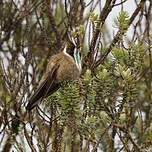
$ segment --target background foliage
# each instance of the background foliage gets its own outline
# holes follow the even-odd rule
[[[82,0],[63,0],[1,0],[0,3],[0,90],[0,148],[1,152],[16,151],[22,152],[31,150],[32,152],[41,151],[45,152],[49,151],[56,152],[90,152],[95,152],[99,151],[110,152],[118,152],[122,151],[133,152],[150,151],[152,142],[152,57],[151,53],[152,47],[152,37],[151,33],[152,29],[152,1],[148,0],[135,1],[136,7],[134,11],[130,16],[124,11],[123,6],[128,0],[108,0],[104,3],[99,0],[95,1],[91,0],[87,2]],[[25,116],[25,107],[31,94],[34,92],[45,70],[49,57],[53,54],[58,53],[66,40],[66,30],[76,28],[78,33],[81,37],[81,42],[83,58],[83,70],[80,78],[72,82],[68,82],[62,85],[58,91],[46,99],[35,109],[31,112],[29,117]],[[112,22],[116,29],[117,33],[111,36],[105,22],[112,10],[121,5],[121,11],[118,17]],[[126,33],[132,25],[132,34],[128,37]],[[95,11],[98,7],[99,12]]]

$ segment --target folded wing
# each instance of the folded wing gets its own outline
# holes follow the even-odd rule
[[[57,90],[59,89],[60,85],[60,84],[56,82],[56,76],[57,70],[59,67],[59,65],[55,65],[57,66],[54,66],[50,72],[49,72],[47,77],[45,79],[40,85],[33,95],[29,100],[29,102],[26,108],[29,111],[33,109],[38,103],[38,102],[42,100],[46,97],[47,97],[53,93]]]

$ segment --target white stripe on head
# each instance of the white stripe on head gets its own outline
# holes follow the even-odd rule
[[[66,44],[64,49],[63,52],[66,56],[70,57],[73,61],[74,63],[74,60],[72,56],[67,53],[67,44]]]
[[[67,54],[66,49],[67,51],[67,46],[66,44],[63,51],[66,55]]]

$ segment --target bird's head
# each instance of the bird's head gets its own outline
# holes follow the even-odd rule
[[[64,53],[71,56],[74,60],[76,64],[76,65],[80,72],[81,72],[82,68],[81,63],[81,49],[80,44],[79,46],[76,39],[73,38],[65,44]]]

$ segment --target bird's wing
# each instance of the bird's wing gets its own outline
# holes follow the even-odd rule
[[[56,76],[57,70],[59,67],[59,65],[55,65],[52,69],[48,74],[46,78],[42,82],[38,88],[35,92],[33,96],[29,99],[29,102],[26,108],[26,110],[30,111],[31,110],[37,105],[39,100],[41,100],[46,97],[50,95],[56,91],[59,87],[59,84],[55,83]]]

